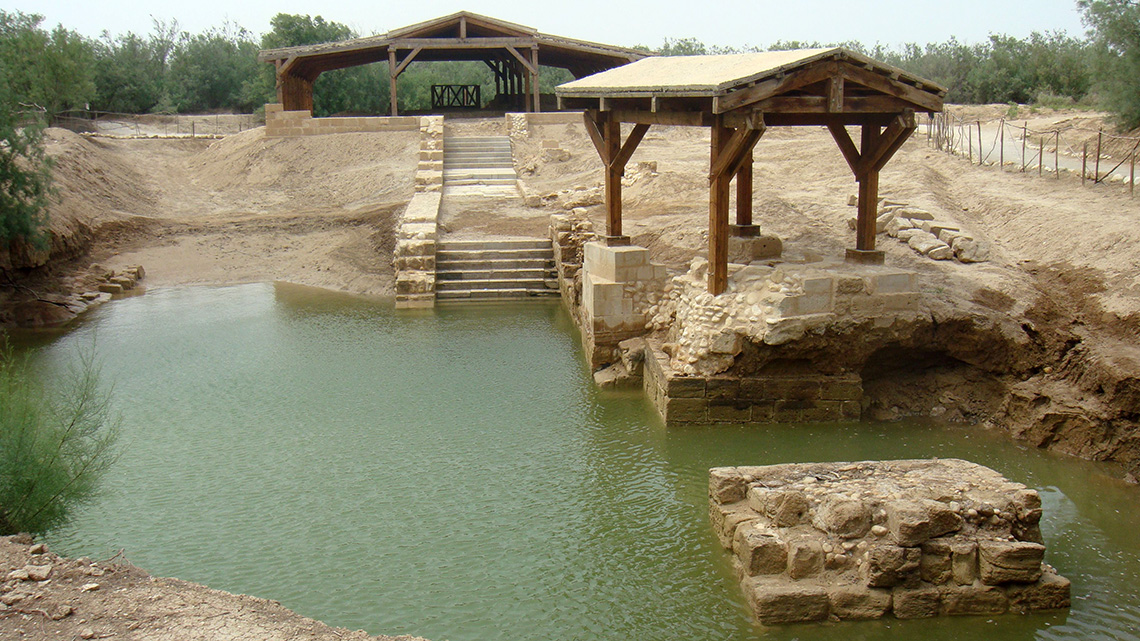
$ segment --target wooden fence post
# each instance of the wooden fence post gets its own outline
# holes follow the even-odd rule
[[[1055,176],[1058,181],[1060,177],[1059,170],[1059,130],[1055,132]]]
[[[999,138],[1000,142],[999,159],[999,165],[1000,169],[1004,172],[1004,117],[999,124]]]
[[[1021,172],[1024,173],[1026,168],[1027,162],[1026,157],[1027,141],[1028,133],[1027,120],[1023,126],[1022,154],[1021,163]]]
[[[972,159],[973,161],[972,152],[972,129],[967,128],[968,136],[967,134],[968,141],[967,139],[968,147],[968,160],[970,164],[973,164]]]
[[[1086,179],[1087,167],[1088,143],[1086,139],[1083,146],[1081,180],[1082,178],[1082,187],[1084,184]]]
[[[1100,176],[1099,171],[1102,142],[1102,131],[1098,131],[1098,137],[1097,141],[1094,177],[1094,184],[1100,182]]]
[[[1040,139],[1040,146],[1038,155],[1039,159],[1039,177],[1043,176],[1043,156],[1045,149],[1045,138],[1043,134]]]
[[[978,119],[977,123],[977,127],[979,134],[979,165],[982,165],[984,163],[983,152],[984,143],[983,142],[981,122]]]
[[[1131,155],[1130,168],[1130,197],[1134,197],[1135,179],[1136,151],[1135,147]]]

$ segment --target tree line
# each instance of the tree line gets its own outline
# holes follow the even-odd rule
[[[215,111],[251,112],[276,98],[273,66],[256,62],[258,50],[351,39],[360,35],[344,24],[306,15],[279,14],[271,20],[271,30],[259,38],[234,23],[193,35],[179,29],[177,23],[156,20],[150,34],[129,33],[90,39],[60,25],[48,31],[38,15],[0,11],[0,81],[19,102],[37,107],[49,116],[74,109],[129,113],[195,113]],[[1140,126],[1140,7],[1137,0],[1076,0],[1090,31],[1088,37],[1075,37],[1059,32],[1035,33],[1024,39],[994,33],[984,42],[968,44],[953,38],[939,43],[868,47],[856,42],[830,43],[844,46],[948,87],[947,102],[967,104],[1002,103],[1105,106],[1120,114],[1122,126]],[[313,91],[316,115],[340,113],[385,113],[388,99],[387,65],[374,64],[321,74]],[[413,110],[430,108],[430,84],[481,84],[485,95],[493,95],[494,77],[480,62],[447,63],[413,63],[398,81],[402,109]],[[668,56],[762,50],[758,48],[736,49],[707,45],[695,39],[666,39],[657,51]],[[570,78],[563,70],[550,69],[541,74],[544,93]],[[823,46],[813,42],[779,41],[765,48],[769,50]]]

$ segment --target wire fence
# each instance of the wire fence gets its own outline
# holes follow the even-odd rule
[[[170,115],[158,114],[133,114],[80,110],[73,110],[56,115],[52,122],[53,126],[65,128],[80,133],[92,133],[109,136],[132,137],[215,137],[238,133],[264,124],[263,117],[253,114]]]
[[[947,111],[932,115],[926,124],[928,143],[938,150],[965,158],[973,164],[995,166],[1004,171],[1014,168],[1023,173],[1035,172],[1042,177],[1048,174],[1058,179],[1064,173],[1079,175],[1083,184],[1122,184],[1128,187],[1131,197],[1135,194],[1137,157],[1140,153],[1140,137],[1118,135],[1080,127],[1059,128],[1038,130],[1029,127],[1028,120],[1017,125],[1002,118],[996,122],[966,121]]]

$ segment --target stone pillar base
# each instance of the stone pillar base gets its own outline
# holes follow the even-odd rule
[[[782,242],[779,237],[772,235],[765,235],[747,236],[734,234],[728,238],[728,256],[729,262],[738,263],[749,263],[756,260],[762,260],[778,258],[782,255]]]
[[[884,264],[885,260],[885,252],[878,250],[868,250],[846,249],[845,261],[849,263],[861,264],[880,265]]]
[[[620,247],[631,246],[631,237],[624,235],[619,235],[617,236],[603,236],[602,239],[606,247]]]

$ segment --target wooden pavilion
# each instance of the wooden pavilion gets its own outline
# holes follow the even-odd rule
[[[768,126],[824,126],[829,129],[859,184],[856,249],[847,251],[848,260],[882,263],[883,253],[875,251],[879,172],[916,128],[915,112],[941,112],[946,90],[934,83],[842,48],[828,48],[741,54],[676,57],[652,57],[559,86],[556,91],[561,109],[584,109],[587,130],[605,166],[605,200],[607,211],[607,243],[618,245],[630,242],[622,233],[621,179],[626,165],[651,124],[711,127],[709,250],[709,292],[715,295],[726,291],[729,235],[750,236],[759,230],[752,222],[752,151]],[[736,225],[729,224],[730,183],[735,176],[737,184]],[[848,131],[847,126],[860,127],[860,144],[857,148]],[[622,122],[634,125],[626,140],[621,139]]]
[[[313,45],[260,51],[258,61],[274,63],[276,69],[278,101],[286,111],[312,110],[313,84],[322,72],[388,60],[389,65],[391,116],[398,115],[397,78],[414,61],[482,61],[494,72],[497,95],[506,96],[514,108],[540,112],[539,73],[542,66],[568,69],[576,79],[644,58],[645,52],[540,33],[532,28],[464,11],[391,31],[384,35]]]

